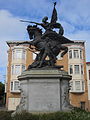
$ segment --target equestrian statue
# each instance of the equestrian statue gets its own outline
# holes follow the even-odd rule
[[[29,44],[30,46],[30,50],[36,54],[36,57],[34,61],[31,65],[28,66],[28,69],[37,68],[55,67],[57,67],[61,68],[63,66],[57,66],[55,65],[57,58],[58,55],[61,51],[61,57],[63,57],[68,51],[68,47],[67,47],[62,44],[72,43],[74,42],[68,39],[63,36],[64,32],[64,30],[61,24],[57,22],[57,12],[55,6],[56,6],[56,2],[55,1],[50,24],[48,21],[47,23],[48,17],[46,16],[42,19],[42,23],[39,23],[30,21],[26,21],[20,20],[22,22],[27,22],[35,24],[36,25],[29,25],[28,24],[27,29],[29,36],[29,37],[31,41],[27,42],[29,41],[22,42],[17,44],[17,45],[22,44]],[[37,26],[41,26],[45,31],[43,34],[42,30]],[[53,29],[57,29],[60,31],[58,32],[57,32]],[[37,55],[35,52],[36,50],[38,53]]]

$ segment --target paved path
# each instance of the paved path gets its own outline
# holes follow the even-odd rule
[[[4,111],[7,110],[5,107],[0,107],[0,111]]]

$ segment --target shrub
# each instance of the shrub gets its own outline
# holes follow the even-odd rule
[[[61,112],[47,113],[35,114],[29,113],[25,111],[24,111],[20,113],[15,114],[14,117],[11,117],[11,113],[13,112],[1,111],[0,114],[0,120],[90,120],[90,112],[86,112],[85,110],[77,109],[78,108],[75,109],[70,112]]]
[[[11,116],[11,112],[5,111],[0,111],[0,120],[11,120],[12,119]]]
[[[23,112],[15,115],[13,119],[14,120],[90,120],[90,113],[83,110],[75,109],[77,110],[74,110],[70,112],[59,112],[51,113],[37,114],[32,114],[27,112]]]
[[[39,116],[38,115],[29,113],[25,111],[24,111],[20,113],[17,113],[14,115],[15,116],[11,118],[14,120],[39,120]]]

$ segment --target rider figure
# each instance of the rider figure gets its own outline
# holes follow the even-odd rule
[[[53,31],[54,28],[58,28],[59,30],[59,34],[62,35],[64,34],[64,32],[63,28],[60,23],[56,23],[55,21],[55,23],[51,23],[47,22],[48,18],[46,15],[42,20],[42,23],[32,22],[30,23],[35,23],[36,25],[40,25],[41,26],[46,30],[45,33],[47,33],[49,31]]]
[[[47,23],[48,17],[46,16],[42,19],[42,23],[32,22],[30,23],[35,23],[37,25],[41,25],[45,30],[52,29],[50,27],[50,23],[48,21]]]

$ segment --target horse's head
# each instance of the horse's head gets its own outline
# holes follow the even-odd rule
[[[32,25],[34,26],[29,25],[28,24],[27,29],[30,39],[33,39],[34,36],[35,38],[35,33],[38,33],[36,35],[42,35],[42,30],[41,29],[36,26],[38,25]]]

